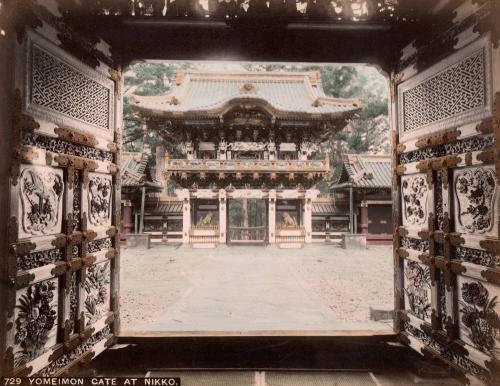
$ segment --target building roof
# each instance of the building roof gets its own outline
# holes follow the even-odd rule
[[[322,89],[319,72],[230,72],[232,73],[190,71],[185,73],[180,71],[177,75],[176,85],[169,94],[161,96],[131,96],[131,103],[138,110],[144,114],[165,117],[197,116],[202,117],[217,117],[224,113],[232,106],[231,102],[245,102],[250,101],[259,103],[274,115],[278,117],[285,114],[289,116],[307,116],[311,119],[331,119],[346,118],[360,110],[363,106],[360,99],[345,99],[326,97]]]
[[[364,188],[382,188],[390,189],[392,184],[392,175],[391,160],[390,156],[382,155],[354,154],[346,154],[343,158],[340,175],[336,183],[332,184],[331,188],[340,187],[351,183],[353,187]]]
[[[131,187],[148,186],[154,188],[161,188],[161,185],[158,184],[150,179],[148,175],[148,160],[149,156],[147,154],[138,152],[123,152],[121,156],[121,165],[120,170],[122,186],[125,187]]]
[[[181,200],[175,201],[165,201],[161,200],[157,201],[149,200],[146,206],[146,211],[150,213],[160,213],[164,215],[173,214],[182,215],[182,208],[183,204]]]

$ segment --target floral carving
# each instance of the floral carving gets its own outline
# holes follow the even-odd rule
[[[475,249],[463,247],[456,247],[455,249],[457,258],[479,265],[493,268],[500,269],[500,256],[494,254],[486,251]]]
[[[424,176],[418,175],[419,176],[408,177],[404,178],[402,182],[403,203],[405,223],[413,225],[424,225],[427,219],[427,205],[428,187]]]
[[[455,177],[455,188],[458,204],[458,208],[457,213],[458,221],[465,232],[472,233],[484,233],[490,230],[493,226],[493,203],[496,187],[495,177],[492,169],[478,168],[459,171]]]
[[[407,261],[405,269],[406,286],[404,290],[406,294],[411,312],[416,316],[424,320],[430,317],[431,306],[429,296],[430,284],[430,271],[428,267],[425,267],[414,261]]]
[[[17,257],[17,270],[28,270],[40,267],[46,265],[51,264],[57,261],[62,260],[64,256],[62,249],[53,249],[47,250],[39,251],[23,255]]]
[[[56,233],[60,230],[62,198],[64,187],[62,176],[62,172],[54,169],[36,168],[26,168],[22,171],[20,188],[22,207],[22,227],[25,234],[30,235],[40,235]]]
[[[461,293],[463,301],[460,301],[462,315],[461,320],[463,324],[467,329],[469,338],[477,348],[495,357],[497,356],[499,349],[495,347],[500,339],[500,318],[495,309],[497,305],[497,295],[490,299],[488,290],[479,282],[473,282],[471,283],[463,283],[461,287]]]
[[[22,349],[15,354],[15,366],[19,366],[32,360],[42,354],[49,339],[49,335],[55,325],[57,312],[53,303],[54,297],[57,287],[55,281],[45,281],[33,285],[27,288],[25,293],[21,295],[18,301],[17,309],[15,343]]]
[[[110,296],[109,292],[110,274],[109,264],[107,261],[106,263],[93,265],[88,268],[84,287],[86,292],[85,307],[85,317],[88,324],[92,323],[98,320],[105,312],[109,310],[109,304]]]
[[[89,220],[91,224],[99,226],[100,225],[108,225],[110,221],[111,209],[111,201],[112,183],[110,178],[98,176],[92,176],[89,181],[88,205],[89,207]]]

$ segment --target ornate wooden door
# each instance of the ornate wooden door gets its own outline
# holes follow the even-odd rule
[[[499,179],[498,140],[500,113],[500,54],[497,35],[489,32],[493,3],[485,2],[474,6],[468,1],[453,10],[448,5],[432,16],[441,23],[403,51],[399,72],[393,76],[393,107],[394,125],[397,129],[393,161],[395,169],[393,188],[396,231],[394,240],[396,327],[403,341],[422,354],[441,359],[469,380],[490,383],[499,379],[500,337]]]
[[[64,16],[48,3],[47,8],[26,10],[32,27],[18,28],[17,36],[9,36],[13,77],[12,90],[3,90],[13,96],[11,128],[5,131],[12,146],[10,181],[10,199],[8,206],[8,256],[2,256],[3,276],[8,284],[1,289],[7,319],[1,331],[6,333],[2,341],[4,374],[23,376],[55,376],[63,373],[75,365],[89,360],[110,345],[118,329],[118,292],[120,189],[118,172],[121,110],[120,73],[112,68],[108,46],[97,38],[87,39],[65,26]]]

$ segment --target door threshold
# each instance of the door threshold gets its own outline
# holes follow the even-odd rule
[[[382,329],[344,330],[267,330],[245,331],[141,331],[129,330],[121,331],[118,335],[119,338],[160,338],[183,337],[187,338],[196,337],[287,337],[376,337],[381,338],[386,337],[389,339],[395,338],[397,334],[391,329]]]

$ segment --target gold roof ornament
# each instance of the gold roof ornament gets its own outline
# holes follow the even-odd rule
[[[246,82],[240,89],[240,93],[248,93],[255,94],[257,93],[257,89],[255,85],[249,82]]]

